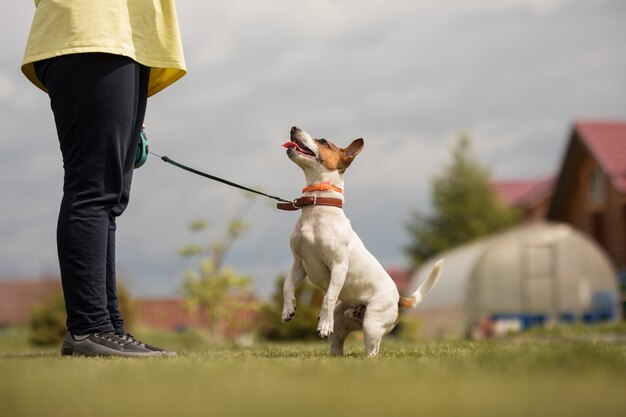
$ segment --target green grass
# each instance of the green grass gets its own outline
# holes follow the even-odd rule
[[[346,358],[327,357],[325,342],[281,345],[257,345],[249,347],[207,347],[197,336],[187,335],[182,339],[175,335],[146,334],[148,342],[165,342],[179,350],[179,357],[135,360],[115,358],[60,358],[55,350],[39,350],[27,347],[23,331],[0,332],[0,414],[4,416],[109,416],[114,415],[137,416],[332,416],[336,415],[367,416],[622,416],[626,407],[626,346],[622,344],[558,341],[547,339],[507,339],[495,342],[402,343],[388,338],[384,340],[381,358],[365,359],[361,343],[353,342],[348,346]]]

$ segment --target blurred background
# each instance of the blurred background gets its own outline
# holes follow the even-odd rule
[[[413,291],[433,256],[447,256],[451,266],[415,320],[428,316],[434,328],[419,330],[433,337],[469,335],[480,337],[542,323],[615,320],[620,319],[626,261],[626,56],[626,3],[620,0],[482,0],[370,1],[342,0],[239,2],[184,0],[177,4],[189,74],[149,100],[146,123],[151,150],[196,168],[286,198],[297,198],[304,178],[280,148],[293,124],[344,147],[357,136],[365,139],[365,148],[346,175],[346,212],[361,239],[395,279],[403,294]],[[172,330],[204,327],[214,340],[262,331],[269,338],[289,337],[267,317],[279,320],[277,289],[292,260],[287,240],[298,214],[277,211],[271,202],[189,174],[151,157],[135,174],[130,206],[118,222],[118,274],[128,297],[127,316],[139,326]],[[59,279],[55,244],[55,229],[62,182],[61,159],[47,96],[29,83],[19,70],[35,4],[24,0],[0,17],[4,35],[0,40],[0,229],[0,327],[37,320],[32,306],[47,304],[44,322],[58,306]],[[320,294],[305,286],[301,295],[315,321]],[[314,335],[314,325],[302,319],[287,332]],[[222,281],[226,290],[207,294],[203,286]],[[592,266],[571,267],[572,260],[597,259]]]

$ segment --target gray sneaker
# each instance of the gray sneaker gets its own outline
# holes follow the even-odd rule
[[[114,332],[100,333],[93,333],[85,336],[77,337],[67,332],[61,348],[61,356],[68,356],[72,355],[81,356],[111,356],[134,357],[161,357],[165,355],[161,352],[153,351],[145,348],[133,341],[122,337]]]

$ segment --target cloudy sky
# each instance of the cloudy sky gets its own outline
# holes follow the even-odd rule
[[[364,137],[366,146],[346,175],[346,213],[363,241],[385,266],[407,266],[402,247],[409,242],[405,226],[413,209],[428,210],[430,179],[449,162],[449,151],[457,136],[464,131],[472,137],[475,154],[498,179],[537,178],[557,172],[572,123],[580,119],[626,119],[626,3],[622,0],[259,0],[219,1],[179,0],[177,5],[189,73],[177,83],[150,99],[146,120],[152,150],[205,171],[288,198],[296,198],[304,182],[300,170],[287,159],[281,146],[293,124],[343,146],[356,137]],[[277,211],[267,199],[250,200],[238,191],[176,169],[154,158],[135,173],[130,207],[118,222],[118,273],[136,296],[174,295],[186,265],[176,254],[177,248],[196,240],[185,227],[194,219],[205,219],[212,224],[210,239],[219,239],[229,218],[242,212],[252,228],[228,255],[226,262],[251,275],[258,294],[267,295],[279,274],[286,272],[290,263],[288,237],[298,214]],[[55,244],[56,219],[62,186],[61,159],[47,96],[28,83],[19,69],[34,9],[33,1],[13,3],[12,12],[1,14],[0,114],[0,279],[58,275]]]

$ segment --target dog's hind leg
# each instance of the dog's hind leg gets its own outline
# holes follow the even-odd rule
[[[365,306],[354,307],[344,306],[339,301],[334,310],[334,331],[329,335],[330,347],[330,354],[334,356],[339,356],[343,355],[344,349],[344,343],[346,338],[352,331],[361,329],[362,327],[363,317],[361,313],[360,320],[358,311],[365,311]]]
[[[381,305],[371,304],[367,308],[363,322],[363,330],[366,353],[368,357],[375,357],[379,354],[380,344],[383,336],[393,329],[398,316],[398,307],[393,305]]]
[[[296,307],[295,290],[304,279],[306,277],[306,273],[301,263],[298,259],[294,258],[291,270],[283,285],[283,309],[281,319],[283,323],[289,321],[296,315]]]

